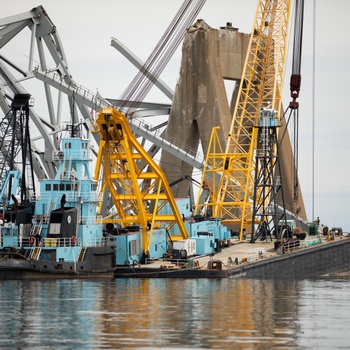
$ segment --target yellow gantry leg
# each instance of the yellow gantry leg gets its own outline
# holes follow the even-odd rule
[[[118,218],[105,218],[104,222],[120,223],[124,226],[140,225],[142,232],[142,244],[143,252],[148,253],[153,231],[155,227],[155,223],[159,223],[165,227],[175,224],[178,226],[180,234],[172,236],[173,240],[187,239],[188,235],[164,173],[139,143],[130,128],[125,115],[112,108],[105,108],[98,115],[97,123],[101,138],[95,173],[95,180],[99,178],[100,172],[103,167],[103,184],[102,191],[109,191],[117,211]],[[169,203],[172,213],[163,213],[161,209],[165,203]]]

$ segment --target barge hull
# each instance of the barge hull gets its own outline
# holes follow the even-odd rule
[[[41,278],[45,279],[56,278],[99,278],[103,277],[114,278],[114,268],[112,262],[115,258],[115,250],[111,247],[90,247],[87,251],[84,261],[73,262],[69,261],[53,261],[29,259],[11,258],[11,254],[8,254],[8,257],[4,256],[0,259],[0,279],[20,279]]]
[[[350,238],[344,238],[339,240],[303,249],[298,250],[288,253],[265,258],[255,261],[225,269],[189,268],[181,268],[171,269],[146,267],[128,267],[124,266],[115,268],[115,278],[214,278],[218,279],[227,278],[313,278],[323,277],[328,275],[332,275],[346,273],[350,271]]]

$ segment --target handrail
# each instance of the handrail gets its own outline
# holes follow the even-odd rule
[[[24,247],[30,247],[33,249],[39,247],[43,248],[72,247],[79,246],[83,247],[83,246],[82,242],[80,238],[75,242],[72,242],[72,239],[70,237],[60,238],[50,238],[46,237],[42,238],[38,246],[35,241],[33,245],[30,242],[30,237],[22,237],[22,242],[21,246]],[[89,240],[87,245],[84,245],[84,247],[90,246],[90,247],[95,246],[105,246],[106,244],[106,239],[105,237],[101,237],[99,238],[93,238]]]
[[[183,152],[184,154],[193,158],[198,162],[204,164],[205,157],[204,154],[189,146],[185,143],[181,141],[170,135],[163,136],[163,132],[159,129],[154,129],[152,125],[139,118],[133,118],[129,117],[128,122],[138,128],[144,130],[148,134],[152,135],[152,137],[156,138],[162,141],[162,140],[170,144],[173,149],[179,152]]]
[[[197,152],[197,150],[188,146],[175,138],[168,135],[164,137],[159,129],[155,129],[151,124],[145,123],[142,119],[129,117],[128,120],[129,124],[151,136],[159,142],[163,143],[186,156],[190,158],[192,163],[194,161],[199,164],[204,164],[205,157],[201,152]],[[46,69],[43,71],[37,67],[32,73],[39,79],[41,75],[47,77],[66,89],[73,91],[89,103],[89,107],[96,110],[111,107],[109,102],[95,94],[86,88],[76,83],[77,82],[67,84],[62,77],[57,71]],[[94,125],[94,121],[90,120],[93,127]],[[111,106],[113,107],[118,110],[118,106]]]

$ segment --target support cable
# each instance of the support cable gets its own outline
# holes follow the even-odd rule
[[[315,187],[314,183],[315,177],[315,57],[316,35],[316,0],[314,0],[313,3],[313,59],[312,66],[313,64],[312,71],[312,218],[315,218],[314,209],[314,200],[315,194],[314,196]]]
[[[296,100],[299,96],[301,81],[301,67],[302,45],[303,28],[304,6],[304,0],[297,0],[295,4],[296,8],[295,9],[294,34],[293,51],[292,70],[292,74],[290,80],[290,89],[292,100],[290,103],[290,108],[295,109],[299,108],[299,104]]]
[[[294,38],[293,45],[292,73],[290,81],[290,92],[292,99],[289,105],[290,109],[295,112],[293,113],[294,119],[294,138],[293,142],[294,152],[294,163],[293,186],[293,192],[294,200],[298,200],[298,189],[299,185],[298,176],[298,148],[299,140],[298,142],[299,124],[299,103],[296,101],[299,96],[301,81],[301,65],[302,49],[303,29],[304,7],[304,0],[297,0],[295,4]]]
[[[143,100],[162,72],[180,43],[182,41],[188,27],[192,24],[205,2],[205,0],[185,0],[178,12],[155,48],[147,60],[129,85],[119,99],[125,101],[118,109],[125,114],[131,115]],[[131,103],[131,105],[129,101],[135,101]]]

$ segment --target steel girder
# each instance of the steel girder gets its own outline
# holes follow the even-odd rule
[[[1,76],[0,85],[0,105],[5,115],[8,111],[10,102],[16,93],[25,93],[24,82],[30,79],[43,82],[46,100],[47,110],[46,118],[40,115],[34,108],[30,108],[30,117],[37,130],[36,137],[32,138],[35,155],[33,164],[36,175],[39,179],[55,176],[56,168],[53,158],[54,151],[59,147],[59,136],[62,131],[62,118],[64,98],[68,106],[72,118],[75,124],[82,119],[87,132],[95,129],[91,117],[91,110],[97,113],[103,108],[112,106],[108,100],[84,88],[75,82],[70,71],[64,50],[56,27],[50,19],[41,5],[28,12],[0,19],[0,49],[4,48],[21,32],[27,28],[31,32],[27,66],[17,63],[0,53]],[[193,157],[196,152],[183,150],[183,145],[178,145],[175,140],[167,141],[163,138],[164,133],[159,132],[159,129],[165,125],[153,126],[143,122],[142,118],[159,114],[168,115],[170,110],[170,105],[166,106],[158,106],[152,110],[142,108],[134,113],[136,118],[132,118],[131,127],[133,132],[151,143],[149,150],[154,155],[161,147],[197,168],[201,169],[203,164],[203,156]],[[117,48],[127,59],[137,67],[142,66],[142,62],[116,39],[112,39],[113,46]],[[155,85],[167,96],[171,98],[174,92],[162,81],[158,79]],[[97,143],[99,143],[99,134],[92,133]],[[40,63],[34,67],[34,61]],[[54,65],[50,66],[49,60]],[[48,51],[49,55],[45,55]]]

